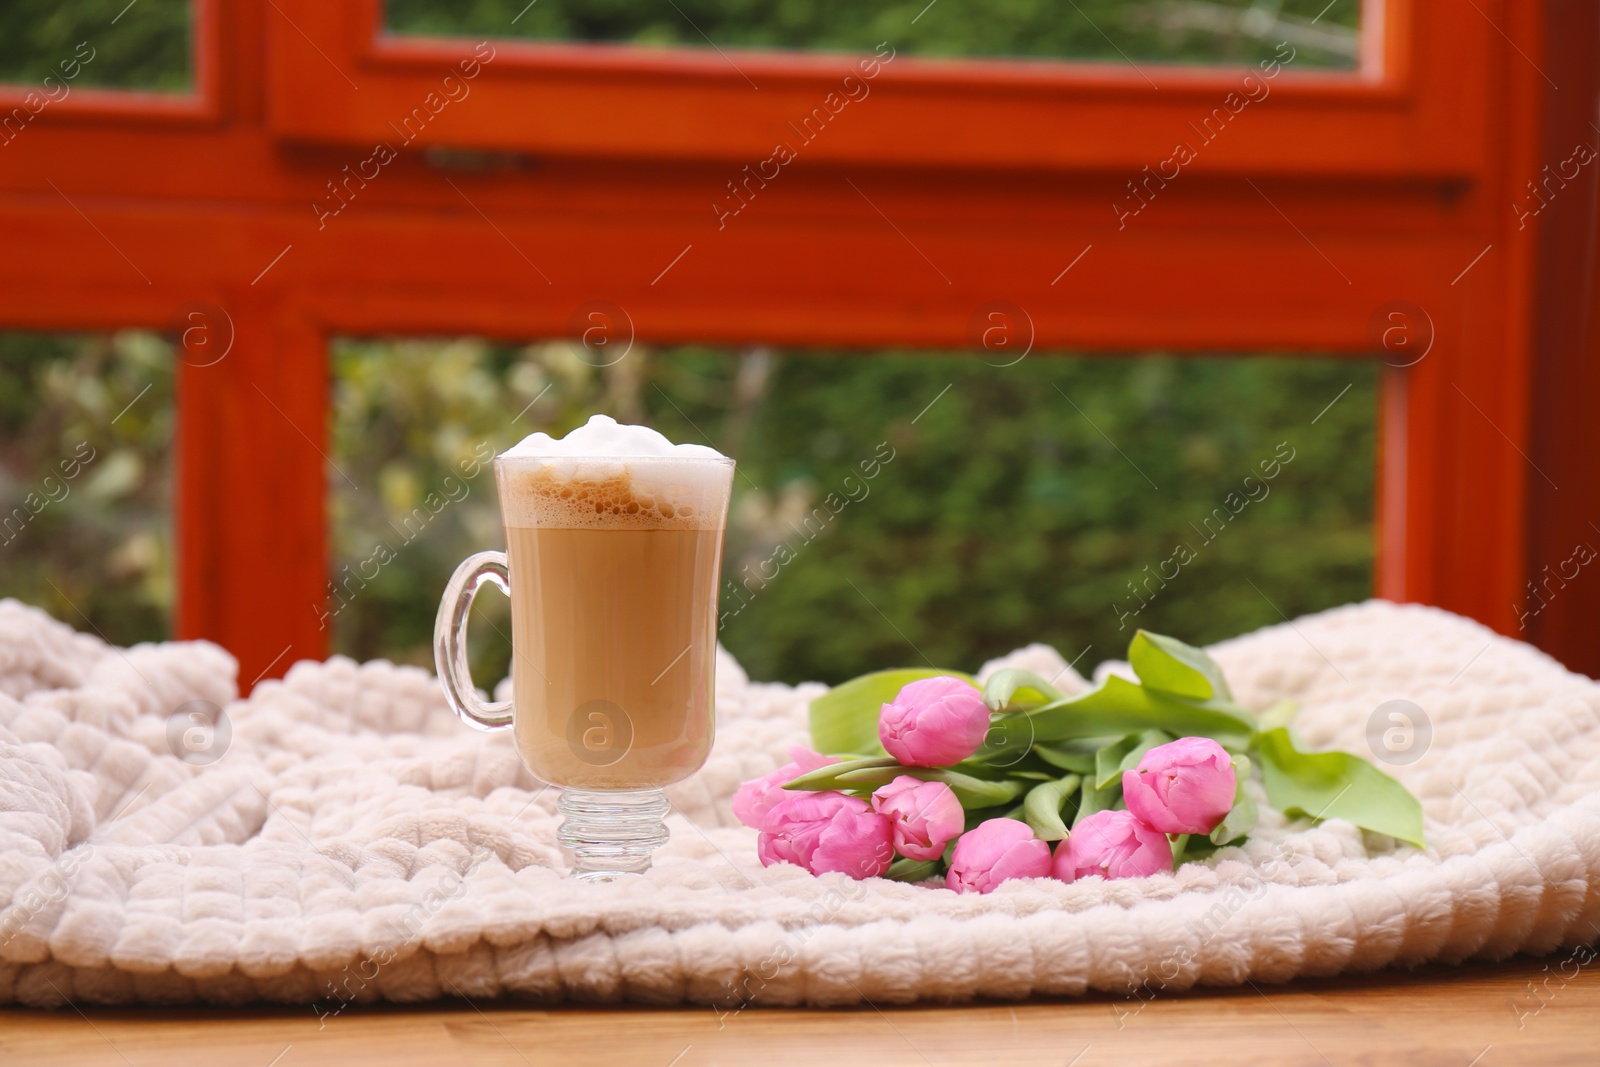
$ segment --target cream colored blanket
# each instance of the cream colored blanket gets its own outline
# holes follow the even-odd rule
[[[1147,880],[1013,881],[988,897],[758,865],[754,833],[731,819],[728,798],[742,780],[772,770],[806,734],[806,704],[822,687],[750,683],[728,656],[718,662],[718,744],[704,771],[672,791],[671,840],[645,879],[601,887],[565,881],[556,844],[555,795],[523,770],[506,735],[472,732],[450,716],[429,673],[379,662],[305,662],[237,701],[233,659],[205,642],[113,648],[13,601],[0,602],[0,1003],[302,1002],[329,1016],[357,1002],[508,994],[550,1000],[836,1005],[1227,984],[1553,950],[1600,937],[1600,688],[1532,649],[1441,611],[1371,601],[1236,638],[1213,649],[1241,702],[1258,710],[1285,696],[1304,705],[1297,727],[1309,743],[1369,754],[1369,719],[1385,700],[1410,699],[1431,719],[1432,739],[1420,760],[1390,767],[1424,801],[1430,849],[1420,853],[1333,820],[1316,828],[1271,817],[1246,846]],[[1035,645],[1003,660],[1055,677],[1066,666],[1054,651]],[[194,700],[224,706],[231,739],[191,718]]]

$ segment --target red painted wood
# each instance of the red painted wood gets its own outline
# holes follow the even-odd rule
[[[963,347],[977,305],[1001,298],[1025,307],[1037,330],[1036,349],[1325,352],[1370,357],[1369,325],[1380,304],[1407,299],[1427,309],[1437,338],[1426,360],[1387,376],[1380,476],[1379,592],[1446,606],[1515,633],[1514,598],[1526,579],[1531,384],[1538,258],[1508,205],[1538,164],[1543,77],[1520,55],[1541,56],[1542,11],[1501,1],[1413,0],[1388,3],[1382,76],[1279,78],[1280,85],[1120,228],[1111,204],[1232,76],[1184,74],[1154,93],[1122,72],[999,64],[893,64],[865,102],[721,225],[711,206],[788,108],[828,81],[838,58],[746,57],[765,81],[759,95],[704,56],[648,58],[625,49],[559,49],[504,45],[464,99],[321,221],[314,206],[370,154],[379,118],[403,115],[437,78],[434,64],[468,46],[369,41],[370,7],[244,0],[215,10],[216,61],[191,107],[217,116],[179,122],[99,113],[46,115],[0,157],[0,228],[14,254],[0,258],[0,323],[31,327],[166,326],[185,302],[210,299],[234,319],[235,347],[221,363],[181,371],[178,633],[219,639],[240,654],[243,683],[326,648],[316,617],[326,575],[326,335],[472,333],[516,339],[559,334],[578,305],[601,298],[625,307],[641,341],[763,341],[788,345]],[[426,154],[425,145],[515,149],[468,170]],[[529,102],[546,89],[569,104],[538,114]],[[1600,501],[1591,479],[1578,501]]]
[[[1161,215],[1121,235],[1089,208],[1074,217],[1047,191],[992,181],[962,188],[976,206],[959,220],[938,213],[939,198],[910,198],[873,187],[874,200],[916,244],[913,248],[863,200],[837,202],[835,182],[814,182],[834,198],[832,212],[794,210],[815,187],[796,184],[791,198],[719,235],[696,213],[672,210],[672,196],[689,197],[704,181],[692,174],[674,188],[653,187],[666,204],[642,196],[610,218],[549,217],[538,197],[516,205],[514,183],[498,190],[460,174],[451,178],[496,220],[492,227],[452,192],[455,208],[422,214],[359,204],[318,234],[304,203],[282,205],[244,221],[217,217],[195,226],[175,225],[173,213],[72,186],[62,188],[154,281],[156,296],[112,292],[112,299],[153,304],[158,323],[212,277],[253,277],[292,244],[264,281],[289,287],[329,330],[348,332],[477,332],[511,338],[560,332],[579,303],[604,298],[624,304],[645,337],[867,346],[900,341],[930,346],[964,346],[970,313],[984,300],[1009,297],[1031,311],[1042,347],[1208,350],[1288,348],[1366,355],[1369,312],[1395,295],[1436,304],[1471,251],[1420,201],[1368,218],[1364,227],[1337,228],[1338,203],[1321,190],[1262,184],[1315,243],[1315,247],[1245,183],[1174,190]],[[15,314],[45,321],[128,315],[61,299],[70,271],[89,289],[118,290],[141,275],[53,192],[0,211],[7,229],[37,249],[26,261],[0,262]],[[589,179],[575,172],[551,194],[581,197]],[[1088,245],[1094,246],[1068,274],[1060,274]],[[686,245],[690,252],[656,280]],[[1403,214],[1410,229],[1392,229]]]
[[[1548,17],[1563,28],[1549,37],[1541,63],[1559,90],[1544,87],[1545,123],[1541,135],[1540,175],[1529,175],[1542,185],[1537,199],[1523,186],[1516,188],[1524,210],[1537,210],[1538,260],[1534,338],[1533,423],[1528,447],[1530,495],[1527,570],[1532,586],[1517,590],[1518,635],[1532,639],[1571,668],[1600,677],[1600,557],[1600,476],[1594,405],[1600,394],[1600,260],[1594,235],[1600,218],[1600,158],[1572,166],[1577,145],[1599,151],[1600,95],[1600,10],[1592,4],[1552,0],[1545,5]],[[1548,173],[1556,177],[1549,186],[1541,184]]]
[[[810,164],[1071,170],[1113,168],[1130,176],[1160,162],[1241,84],[1242,71],[1155,65],[928,60],[897,54],[855,92],[865,98],[844,108],[816,139],[805,141],[794,127],[858,68],[861,55],[734,51],[728,59],[709,49],[670,50],[494,41],[492,59],[430,123],[415,125],[416,143],[622,159],[714,159],[756,166],[784,139]],[[1462,18],[1455,0],[1391,0],[1369,6],[1393,39],[1409,32],[1418,45],[1387,72],[1376,61],[1360,74],[1316,72],[1290,64],[1206,151],[1206,168],[1255,173],[1466,175],[1474,165],[1488,87],[1460,73],[1483,66],[1504,42],[1485,20]],[[273,128],[290,137],[361,144],[406,135],[398,126],[477,46],[473,40],[431,41],[380,35],[379,0],[334,5],[312,0],[279,0],[286,17],[269,21],[272,70],[268,111]]]
[[[184,348],[178,383],[178,545],[181,636],[203,636],[223,644],[240,659],[240,687],[247,689],[263,676],[278,676],[297,660],[325,656],[328,636],[321,619],[328,566],[325,499],[330,475],[325,455],[328,393],[325,337],[303,312],[274,290],[246,292],[235,289],[219,293],[214,305],[226,313],[202,312],[189,329],[206,332],[208,342]]]

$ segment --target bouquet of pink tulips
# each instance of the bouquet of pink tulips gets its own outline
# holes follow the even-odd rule
[[[1219,668],[1202,650],[1141,630],[1130,644],[1129,661],[1138,682],[1112,674],[1089,691],[1068,697],[1040,676],[1018,669],[997,670],[982,687],[957,670],[907,669],[876,672],[835,687],[810,705],[813,750],[797,745],[785,767],[741,786],[733,798],[734,814],[759,832],[758,849],[764,866],[787,861],[812,872],[924,882],[941,876],[949,890],[987,892],[1010,878],[1143,877],[1240,841],[1254,828],[1258,812],[1250,782],[1257,776],[1267,803],[1289,815],[1339,819],[1422,846],[1421,805],[1405,788],[1359,757],[1344,752],[1306,752],[1291,730],[1295,706],[1285,702],[1257,714],[1235,703]]]

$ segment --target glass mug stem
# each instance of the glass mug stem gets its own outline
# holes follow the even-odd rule
[[[611,881],[628,874],[641,874],[651,866],[651,854],[670,839],[663,820],[671,806],[663,791],[656,789],[625,792],[595,792],[568,788],[559,796],[558,809],[564,817],[557,839],[574,857],[573,877],[587,881]]]

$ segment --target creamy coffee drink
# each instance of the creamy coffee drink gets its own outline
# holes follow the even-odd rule
[[[512,615],[514,737],[523,762],[542,779],[567,788],[610,791],[655,789],[685,779],[704,763],[714,738],[712,701],[718,574],[733,462],[707,447],[672,444],[655,431],[598,417],[558,441],[537,433],[498,458],[495,471],[505,525]]]

